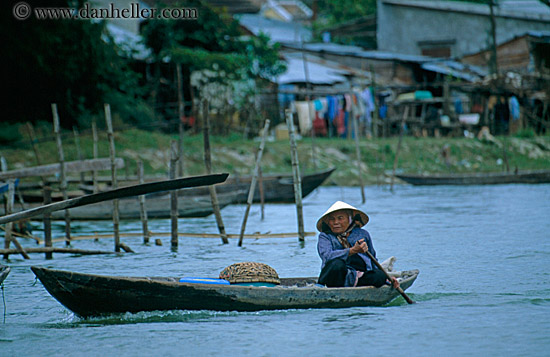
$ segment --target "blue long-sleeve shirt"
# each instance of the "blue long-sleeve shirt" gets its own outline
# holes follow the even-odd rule
[[[346,260],[349,255],[350,248],[344,248],[335,235],[331,233],[325,233],[323,232],[319,234],[318,241],[318,252],[322,262],[321,271],[329,260],[338,258],[341,259]],[[367,244],[369,252],[376,258],[376,253],[374,249],[370,235],[367,231],[359,228],[354,228],[349,235],[347,239],[351,246],[353,247],[358,240],[363,239]],[[358,272],[355,269],[349,268],[346,277],[345,286],[354,286]],[[368,256],[363,253],[357,253],[365,262],[367,270],[373,270],[373,264]]]

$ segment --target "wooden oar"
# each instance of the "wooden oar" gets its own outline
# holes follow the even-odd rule
[[[392,282],[392,278],[388,273],[372,254],[367,250],[365,253],[371,260],[386,276],[390,283]],[[411,304],[416,303],[412,300],[408,296],[400,286],[399,285],[396,289],[403,297],[407,302],[407,303]],[[358,221],[362,223],[362,221],[359,215],[356,215],[352,224],[351,225],[346,231],[347,232],[351,231],[353,228],[358,227],[356,221]]]
[[[31,209],[0,217],[0,224],[6,223],[28,218],[46,213],[87,205],[109,200],[142,195],[150,193],[166,191],[178,189],[217,184],[225,181],[229,174],[224,173],[222,174],[217,174],[198,176],[161,181],[130,186],[104,192],[87,195],[49,204]]]

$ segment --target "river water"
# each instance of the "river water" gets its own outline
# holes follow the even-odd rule
[[[53,260],[45,260],[43,255],[34,254],[26,261],[16,254],[1,262],[13,268],[4,284],[0,321],[0,356],[147,356],[197,356],[212,355],[245,356],[372,355],[421,356],[439,355],[462,356],[548,356],[550,345],[550,185],[449,186],[421,187],[396,186],[393,193],[385,187],[366,187],[366,204],[361,203],[360,188],[321,187],[304,200],[305,231],[314,232],[316,219],[336,200],[343,200],[367,212],[371,218],[367,228],[372,236],[379,259],[397,256],[396,270],[420,269],[420,276],[407,293],[417,304],[409,305],[400,297],[384,307],[253,312],[171,311],[116,315],[85,320],[77,317],[51,297],[28,268],[33,265],[91,273],[118,275],[216,276],[225,267],[236,262],[253,261],[269,264],[282,277],[318,275],[320,266],[315,237],[307,237],[303,244],[296,238],[246,239],[240,248],[235,239],[226,245],[213,238],[180,238],[178,252],[170,250],[170,237],[162,237],[163,246],[141,244],[141,238],[122,238],[136,254],[83,256],[55,254]],[[246,232],[297,232],[296,208],[286,204],[268,204],[262,221],[259,206],[252,206]],[[211,217],[196,219],[179,219],[179,232],[217,232],[215,218]],[[221,210],[228,233],[239,233],[245,205],[232,205]],[[73,222],[73,235],[110,232],[110,222]],[[113,240],[75,241],[74,248],[113,250]],[[170,220],[150,221],[150,231],[169,232]],[[121,223],[121,232],[140,232],[140,222],[126,221]],[[54,224],[54,237],[63,235],[63,224]],[[42,235],[38,222],[34,234]],[[24,246],[34,246],[30,241],[21,241]]]

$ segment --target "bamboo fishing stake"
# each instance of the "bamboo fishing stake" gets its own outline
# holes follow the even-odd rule
[[[311,90],[309,78],[309,73],[308,69],[306,56],[303,45],[303,38],[302,40],[302,58],[306,83],[306,96],[307,108],[308,118],[311,119]],[[313,122],[312,120],[311,127],[311,131],[310,133],[311,139],[312,161],[314,169],[317,169],[317,166],[315,154],[314,131]]]
[[[117,174],[115,162],[115,148],[114,137],[111,114],[110,105],[108,104],[104,104],[105,116],[106,121],[109,144],[111,164],[112,189],[117,189],[118,184],[117,181]],[[120,245],[119,222],[119,203],[118,199],[113,199],[113,220],[114,238],[115,252],[120,252]]]
[[[60,166],[60,187],[64,201],[68,199],[67,190],[67,182],[65,166],[65,162],[60,131],[60,125],[57,107],[58,106],[54,103],[51,105],[53,117],[54,131],[56,138],[57,147],[59,156]],[[71,234],[70,221],[70,215],[69,210],[65,210],[65,227],[66,245],[70,245]]]
[[[391,180],[390,191],[394,192],[393,191],[393,187],[396,169],[401,146],[405,122],[408,116],[409,108],[409,106],[406,106],[404,112],[400,125],[400,132],[395,156],[393,166],[393,170]]]
[[[211,158],[209,136],[210,124],[209,120],[208,107],[208,101],[204,99],[203,104],[203,127],[204,149],[204,158],[207,174],[211,174],[212,170],[211,163]],[[212,204],[218,227],[221,236],[222,241],[225,245],[229,243],[227,237],[221,214],[215,188],[212,184],[209,188]]]
[[[18,253],[22,255],[24,259],[31,259],[23,248],[19,243],[15,236],[12,235],[13,227],[13,222],[11,222],[6,224],[5,237],[5,245],[6,249],[9,249],[10,242],[13,242],[16,247]],[[15,189],[15,185],[13,180],[9,180],[8,185],[8,196],[6,212],[7,214],[11,214],[13,212],[14,206]],[[9,258],[5,254],[6,259]]]
[[[44,247],[47,248],[52,247],[52,236],[51,221],[50,216],[52,215],[48,212],[44,214],[43,224],[44,230]],[[51,189],[49,186],[45,186],[43,190],[44,205],[50,204],[52,200],[51,199]],[[45,259],[53,259],[53,255],[52,252],[45,252]]]
[[[84,160],[83,155],[81,150],[79,134],[78,130],[76,126],[73,126],[73,132],[75,144],[76,149],[78,158],[80,161]],[[85,181],[85,177],[84,172],[80,172],[80,179],[82,185]]]
[[[183,138],[184,134],[183,119],[185,114],[184,111],[184,106],[183,85],[181,64],[176,64],[177,73],[178,93],[178,112],[179,116],[178,127],[179,134],[178,141],[178,166],[177,171],[179,177],[182,177],[184,172],[183,167],[184,162],[183,153]]]
[[[98,148],[98,140],[97,125],[95,119],[92,123],[93,148],[93,158],[96,159],[99,157]],[[93,193],[97,193],[99,189],[98,188],[98,171],[94,169],[92,172],[93,184]]]
[[[178,248],[178,192],[175,190],[170,191],[171,215],[171,248]],[[176,169],[178,158],[178,144],[174,139],[171,143],[170,175],[170,179],[174,179],[176,175]]]
[[[143,240],[144,244],[149,243],[150,236],[148,228],[148,222],[147,211],[145,205],[146,200],[145,195],[139,195],[140,209],[140,216],[142,224],[143,232]],[[143,162],[139,159],[137,163],[138,171],[138,179],[140,184],[144,184],[144,173]]]
[[[293,177],[294,189],[298,223],[298,233],[300,242],[305,240],[304,229],[303,215],[302,194],[301,179],[299,167],[298,156],[295,136],[292,112],[288,108],[285,111],[286,120],[289,132],[289,137],[291,149],[291,157],[293,173]]]
[[[243,219],[239,238],[238,247],[242,246],[242,242],[245,229],[249,213],[254,197],[255,190],[256,186],[256,182],[259,174],[259,169],[261,161],[267,135],[269,127],[270,121],[268,118],[265,122],[258,154],[256,163],[251,183],[247,200],[247,205]]]
[[[359,175],[359,180],[361,189],[362,203],[365,203],[366,199],[365,198],[364,184],[363,179],[362,167],[359,142],[359,130],[357,121],[357,117],[355,115],[351,115],[353,116],[353,123],[355,134],[355,143],[356,151],[357,163]]]
[[[265,198],[263,182],[263,179],[261,165],[258,169],[258,175],[259,173],[258,181],[260,197],[261,213],[261,219],[263,222],[264,218],[264,212]]]

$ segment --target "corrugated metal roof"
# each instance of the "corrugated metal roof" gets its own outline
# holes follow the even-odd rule
[[[478,67],[457,62],[448,60],[449,61],[436,61],[422,64],[421,67],[425,70],[452,76],[458,78],[471,82],[475,82],[480,80],[488,74],[486,71]]]
[[[277,77],[276,82],[279,84],[283,84],[310,83],[319,85],[323,84],[330,85],[337,83],[344,82],[347,80],[346,75],[351,75],[352,73],[346,70],[324,65],[316,62],[311,55],[305,55],[308,75],[306,75],[303,57],[301,53],[288,53],[283,55],[284,58],[287,63],[287,71],[281,75]]]
[[[364,50],[362,47],[343,45],[332,43],[309,43],[307,44],[303,44],[303,49],[312,52],[323,52],[346,56],[353,56],[367,59],[382,60],[407,62],[422,63],[433,61],[433,57],[422,56],[418,55],[411,55],[371,50]],[[301,50],[302,48],[302,44],[295,44],[283,43],[285,47]]]

